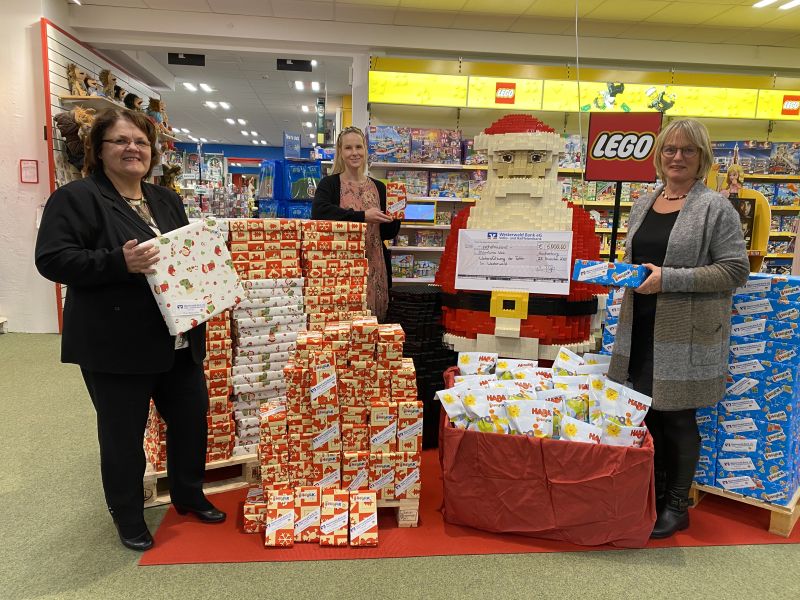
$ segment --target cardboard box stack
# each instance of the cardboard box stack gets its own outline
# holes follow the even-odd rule
[[[345,321],[370,314],[366,304],[367,262],[365,255],[365,244],[366,224],[354,222],[316,221],[302,221],[302,268],[306,281],[305,310],[308,314],[309,330],[321,331],[328,322]]]
[[[241,276],[246,297],[233,311],[234,353],[232,375],[237,442],[234,452],[238,454],[255,454],[264,434],[261,421],[262,410],[268,412],[273,426],[281,421],[278,407],[284,404],[286,385],[283,378],[283,368],[293,353],[298,332],[306,330],[306,318],[303,308],[303,282],[300,266],[300,221],[292,219],[238,219],[229,221],[231,256],[235,267]],[[283,440],[278,440],[276,452],[284,451]],[[267,464],[279,476],[279,470]]]
[[[696,480],[709,486],[713,464],[714,481],[713,485],[767,502],[784,505],[790,502],[800,482],[800,277],[752,274],[749,280],[734,296],[727,384],[725,398],[715,407],[698,411],[698,421],[703,439],[701,457]]]

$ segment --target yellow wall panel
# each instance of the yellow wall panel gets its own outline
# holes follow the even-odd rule
[[[369,75],[369,102],[393,104],[404,104],[426,106],[440,106],[461,107],[466,106],[467,96],[467,77],[463,76],[371,71]]]
[[[542,80],[478,77],[470,77],[469,82],[467,106],[475,108],[495,108],[505,110],[511,109],[528,110],[540,110],[542,101],[542,88],[543,84]],[[513,97],[497,97],[498,84],[504,89],[510,89],[508,83],[514,83]],[[502,100],[514,100],[507,102]]]

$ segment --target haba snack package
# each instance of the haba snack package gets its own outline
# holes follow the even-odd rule
[[[561,422],[565,411],[567,396],[564,390],[542,390],[537,393],[537,400],[550,405],[553,411],[553,437],[560,437]]]
[[[607,380],[605,376],[594,374],[589,376],[589,412],[588,421],[595,425],[601,425],[603,421],[603,397],[605,393]]]
[[[610,355],[590,353],[584,353],[583,357],[585,364],[590,365],[605,364],[609,364],[611,360],[611,356]]]
[[[477,374],[484,375],[494,373],[498,358],[498,353],[468,352],[460,352],[458,356],[458,364],[461,375],[473,375]]]
[[[553,389],[563,389],[576,388],[588,390],[588,376],[563,376],[555,375],[552,377]]]
[[[470,389],[463,394],[462,399],[467,415],[471,421],[469,429],[486,433],[507,433],[509,429],[509,424],[505,406],[509,396],[504,390]]]
[[[480,375],[476,374],[474,375],[461,375],[455,376],[454,380],[456,384],[466,383],[471,387],[488,387],[489,383],[497,380],[496,374],[490,374]]]
[[[588,390],[573,388],[567,388],[566,390],[562,390],[565,394],[566,398],[564,404],[564,416],[568,416],[584,422],[588,422],[589,406],[589,395]],[[563,428],[563,417],[562,419],[562,430]]]
[[[602,439],[603,428],[578,420],[568,416],[563,416],[561,423],[561,439],[563,440],[596,444],[600,444]]]
[[[625,398],[622,407],[622,414],[626,426],[636,428],[641,426],[648,411],[652,403],[652,398],[646,395],[629,388],[624,387]]]
[[[469,423],[469,418],[466,413],[462,398],[468,389],[467,384],[456,384],[454,387],[435,392],[436,397],[440,402],[451,422],[458,428],[466,429]]]
[[[612,422],[624,427],[637,427],[642,424],[652,402],[651,398],[630,388],[606,379],[603,383],[603,389],[599,396],[599,409],[602,414],[602,419]],[[591,422],[599,425],[601,418],[594,412],[590,417]],[[590,376],[591,388],[597,385],[597,381]]]
[[[575,375],[578,376],[601,375],[606,375],[609,367],[609,363],[598,363],[594,364],[588,364],[580,365],[576,367]]]
[[[602,436],[601,440],[603,444],[614,446],[624,446],[628,447],[633,446],[640,447],[647,433],[646,427],[636,427],[620,425],[616,420],[604,420],[602,424]]]
[[[584,364],[584,360],[577,354],[564,347],[561,347],[554,362],[552,367],[554,375],[560,375],[565,376],[577,374],[576,368],[579,366]]]
[[[506,403],[506,409],[510,423],[510,433],[525,435],[532,437],[553,437],[553,423],[554,409],[552,404],[536,400],[523,400],[521,401],[510,401]]]
[[[504,380],[513,379],[516,373],[522,370],[530,369],[534,369],[538,367],[538,361],[532,360],[524,360],[504,358],[499,358],[497,362],[495,373],[499,379]]]

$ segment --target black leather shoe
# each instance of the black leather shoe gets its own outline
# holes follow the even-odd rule
[[[195,516],[199,520],[205,523],[215,524],[224,522],[226,518],[226,513],[222,512],[209,504],[210,508],[204,510],[200,510],[189,506],[173,504],[178,514],[183,515],[189,513]]]
[[[121,543],[126,547],[132,550],[141,552],[151,549],[155,542],[146,526],[144,532],[132,537],[126,537],[123,533],[119,525],[115,523]]]
[[[670,537],[679,531],[686,530],[689,526],[688,499],[679,499],[668,492],[666,505],[658,514],[657,520],[650,537],[652,539],[660,539]]]

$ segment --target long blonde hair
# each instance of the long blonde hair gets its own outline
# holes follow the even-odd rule
[[[336,148],[331,174],[339,174],[345,171],[344,159],[342,155],[342,139],[345,134],[357,134],[361,139],[364,146],[365,155],[363,163],[358,176],[362,176],[366,172],[367,148],[367,144],[365,136],[363,132],[360,128],[351,126],[343,129],[337,137]]]

